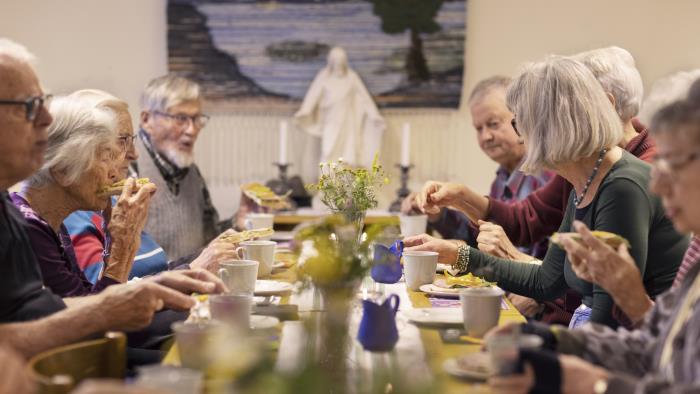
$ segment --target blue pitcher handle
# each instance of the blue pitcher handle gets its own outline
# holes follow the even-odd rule
[[[398,295],[396,294],[392,294],[384,301],[383,306],[388,305],[394,312],[395,315],[398,310],[398,308],[400,303],[400,299]]]

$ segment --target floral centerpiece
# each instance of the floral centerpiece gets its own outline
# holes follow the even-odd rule
[[[377,189],[389,182],[381,165],[378,160],[379,156],[375,155],[371,168],[354,167],[346,163],[340,157],[336,162],[320,163],[320,175],[318,183],[306,186],[312,192],[320,192],[321,200],[332,212],[342,214],[361,231],[366,211],[377,207]]]
[[[367,210],[377,207],[377,189],[389,182],[376,156],[370,169],[351,167],[341,159],[335,162],[320,164],[321,174],[317,184],[307,186],[308,190],[320,192],[323,203],[335,213],[301,230],[296,234],[296,240],[312,250],[305,259],[299,269],[302,276],[320,290],[324,301],[324,312],[317,328],[316,365],[325,371],[338,385],[338,392],[343,392],[346,380],[345,366],[348,341],[348,317],[354,295],[372,263],[370,244],[381,235],[388,224],[378,223],[364,229],[364,217]]]

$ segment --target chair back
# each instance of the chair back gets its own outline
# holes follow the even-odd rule
[[[126,338],[123,333],[115,332],[107,332],[103,338],[85,341],[60,347],[40,353],[29,360],[28,365],[29,373],[36,382],[41,394],[61,394],[68,393],[83,380],[89,378],[111,378],[124,379],[126,369]]]

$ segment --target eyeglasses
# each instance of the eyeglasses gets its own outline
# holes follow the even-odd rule
[[[654,167],[659,171],[668,174],[672,174],[678,172],[688,165],[692,162],[700,158],[700,152],[696,152],[684,155],[679,155],[675,154],[672,159],[669,157],[662,157],[657,155],[653,162]]]
[[[133,146],[136,136],[137,135],[130,134],[132,135],[123,135],[118,137],[118,143],[121,148],[125,151],[132,146]]]
[[[48,107],[48,106],[53,96],[49,94],[48,95],[38,96],[31,97],[23,101],[19,100],[0,100],[0,105],[24,105],[26,112],[26,119],[31,122],[35,120],[39,112],[42,107]]]
[[[208,115],[203,114],[199,114],[191,116],[184,114],[171,114],[164,112],[158,111],[154,111],[154,113],[159,115],[170,119],[175,122],[178,127],[184,127],[188,126],[190,120],[194,126],[198,128],[202,128],[206,126],[210,118]]]

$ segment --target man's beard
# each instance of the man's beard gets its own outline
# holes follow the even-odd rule
[[[165,156],[176,166],[179,168],[187,168],[191,166],[194,161],[194,157],[193,153],[186,153],[179,151],[175,149],[170,149],[165,152]]]

